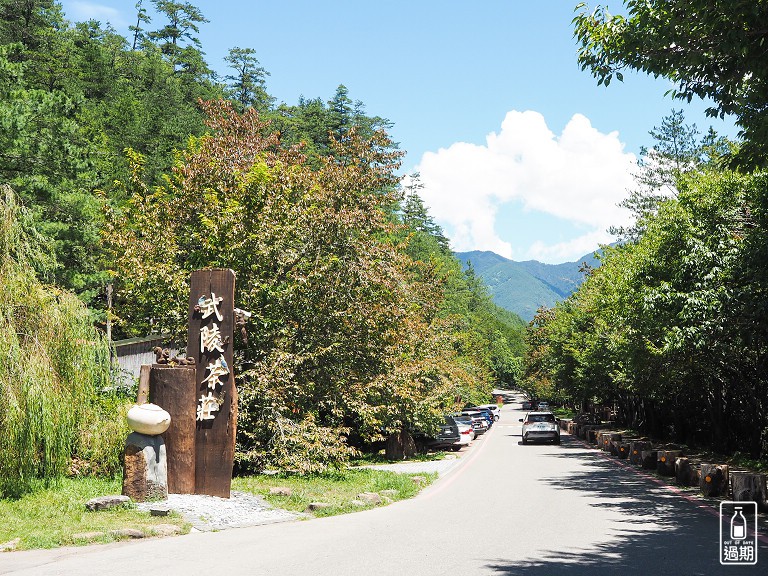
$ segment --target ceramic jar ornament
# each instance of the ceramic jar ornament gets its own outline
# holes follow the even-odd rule
[[[127,412],[127,421],[130,428],[135,432],[147,435],[159,435],[166,431],[170,425],[171,418],[169,413],[156,404],[149,403],[139,405],[135,405]]]

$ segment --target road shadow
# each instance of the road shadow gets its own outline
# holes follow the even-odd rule
[[[756,566],[721,566],[719,560],[720,522],[717,516],[701,508],[643,476],[620,466],[573,438],[563,435],[561,446],[547,456],[558,458],[577,458],[583,461],[584,470],[566,477],[542,478],[543,482],[556,489],[569,490],[597,500],[592,506],[610,509],[618,514],[619,521],[605,538],[605,542],[597,542],[587,550],[557,549],[556,543],[537,557],[518,560],[488,559],[486,567],[496,574],[515,576],[610,576],[640,575],[709,576],[717,574],[768,574],[768,546],[759,541],[758,562]],[[565,530],[590,530],[577,518],[540,518],[541,522],[555,522]]]

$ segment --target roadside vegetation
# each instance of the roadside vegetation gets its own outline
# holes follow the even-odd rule
[[[628,69],[661,75],[676,84],[676,98],[710,97],[712,115],[733,114],[741,130],[742,142],[729,142],[710,131],[703,134],[686,123],[682,111],[675,111],[651,132],[653,141],[638,165],[636,188],[624,203],[637,218],[632,226],[616,230],[621,242],[604,250],[599,268],[589,270],[584,283],[572,297],[537,316],[528,334],[525,388],[533,395],[587,410],[602,406],[612,407],[616,421],[660,440],[670,440],[726,454],[739,453],[760,468],[768,459],[768,382],[765,369],[768,356],[767,262],[768,192],[766,125],[765,60],[749,39],[752,30],[762,30],[768,20],[767,7],[744,3],[725,13],[712,2],[627,2],[627,16],[612,16],[603,9],[578,8],[575,22],[580,64],[605,85]],[[693,11],[697,14],[697,32],[683,24]]]
[[[493,305],[481,281],[460,266],[420,198],[418,175],[403,183],[398,163],[402,154],[387,133],[392,123],[370,113],[341,84],[329,98],[300,99],[295,105],[277,101],[267,92],[267,74],[250,48],[232,47],[224,61],[231,74],[217,77],[205,61],[197,33],[209,21],[193,4],[152,0],[155,17],[139,1],[131,37],[123,38],[104,22],[70,22],[54,0],[0,1],[0,148],[0,248],[0,333],[4,359],[0,364],[0,504],[9,506],[39,494],[54,500],[56,490],[78,499],[70,482],[106,479],[102,489],[117,493],[126,429],[125,413],[136,395],[112,382],[107,321],[113,338],[172,333],[184,344],[189,272],[200,267],[230,267],[237,271],[237,305],[254,313],[246,338],[237,332],[235,373],[240,397],[236,473],[249,476],[270,468],[310,476],[345,469],[351,457],[386,451],[390,460],[415,456],[412,433],[435,433],[444,413],[489,400],[493,386],[520,376],[524,325],[518,317]],[[41,536],[41,541],[66,542],[65,536]]]

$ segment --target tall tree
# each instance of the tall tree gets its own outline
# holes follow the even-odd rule
[[[224,77],[229,83],[229,90],[232,96],[239,104],[241,110],[251,107],[261,111],[268,110],[274,100],[266,91],[266,77],[270,75],[260,64],[253,49],[234,47],[229,50],[228,54],[224,59],[228,66],[235,72]]]
[[[631,212],[635,220],[629,227],[613,227],[609,230],[623,240],[637,240],[643,231],[642,222],[657,211],[663,200],[677,196],[678,187],[685,176],[707,169],[714,169],[730,150],[731,145],[727,139],[718,136],[712,128],[702,138],[696,126],[687,124],[682,110],[672,110],[671,114],[663,118],[660,127],[655,127],[649,133],[654,142],[650,148],[642,147],[637,170],[634,175],[636,186],[620,204]]]
[[[336,140],[343,141],[349,131],[355,124],[355,120],[357,116],[354,103],[349,96],[349,91],[347,87],[342,84],[338,86],[334,95],[328,102],[329,116],[329,131]]]
[[[53,0],[1,0],[0,5],[0,44],[21,43],[26,50],[36,50],[41,45],[41,38],[50,27],[51,22],[60,11]]]
[[[157,11],[166,18],[167,22],[161,29],[148,33],[149,38],[157,41],[162,52],[173,66],[175,70],[191,74],[195,79],[208,75],[210,71],[204,61],[199,39],[196,35],[199,31],[199,24],[210,22],[204,16],[199,8],[188,2],[177,2],[173,0],[152,0]]]
[[[136,50],[141,44],[146,37],[146,32],[144,27],[142,26],[150,23],[151,19],[147,12],[146,8],[143,5],[143,0],[139,0],[135,6],[137,12],[136,19],[136,24],[129,26],[129,31],[133,33],[132,44],[132,50]]]

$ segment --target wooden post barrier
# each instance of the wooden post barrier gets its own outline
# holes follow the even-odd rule
[[[684,486],[695,486],[699,484],[698,471],[690,462],[689,458],[684,457],[680,457],[675,460],[675,475],[677,484]]]
[[[700,467],[699,482],[700,491],[705,496],[711,497],[716,496],[724,496],[728,493],[729,475],[729,467],[726,465],[721,465],[709,463],[702,463]]]
[[[623,436],[619,433],[611,432],[607,432],[602,434],[603,443],[601,447],[602,451],[611,452],[612,447],[611,444],[613,442],[620,442]]]
[[[766,484],[766,474],[761,473],[743,472],[732,472],[730,476],[732,497],[734,501],[752,501],[756,502],[759,509],[763,511],[768,510],[768,488]]]
[[[675,476],[675,460],[682,455],[682,450],[659,450],[657,457],[657,464],[656,468],[658,473],[663,476]]]
[[[627,459],[629,455],[630,451],[630,443],[626,442],[618,442],[614,443],[616,450],[616,456],[620,459]]]
[[[597,430],[595,436],[595,444],[599,450],[602,446],[603,441],[602,438],[604,431],[600,430]]]
[[[658,451],[652,449],[650,450],[645,450],[641,451],[641,464],[642,468],[647,469],[657,469],[657,463]]]
[[[634,441],[630,443],[629,453],[629,459],[632,464],[638,465],[642,465],[642,457],[641,452],[651,450],[652,446],[651,442],[645,441]],[[655,461],[655,455],[654,458]]]

